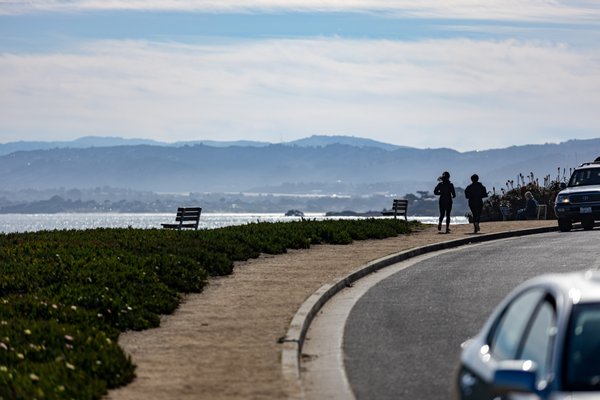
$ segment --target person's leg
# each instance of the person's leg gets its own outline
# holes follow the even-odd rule
[[[449,233],[450,231],[449,224],[450,226],[450,217],[452,206],[453,205],[449,204],[446,207],[446,215],[445,213],[446,219],[446,233]]]
[[[474,213],[473,211],[474,216],[474,220],[475,230],[476,233],[480,231],[480,220],[482,212],[483,205],[476,205],[474,208]]]
[[[439,206],[439,215],[440,213],[438,224],[438,231],[441,231],[442,223],[445,213],[445,208],[444,208],[442,203],[440,201]]]
[[[469,207],[471,211],[471,221],[473,225],[474,233],[478,232],[477,231],[477,212],[476,205],[469,203]]]

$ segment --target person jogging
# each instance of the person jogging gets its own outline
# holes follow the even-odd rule
[[[479,180],[479,176],[476,174],[472,174],[471,179],[472,183],[466,187],[465,191],[465,195],[468,200],[468,202],[472,215],[472,220],[474,227],[474,233],[480,232],[480,221],[481,215],[483,208],[483,198],[487,197],[487,190]]]
[[[446,229],[445,233],[450,233],[450,216],[452,208],[453,200],[456,196],[454,185],[450,181],[450,173],[445,170],[438,179],[438,183],[434,190],[434,194],[440,196],[439,201],[439,206],[440,214],[438,226],[438,231],[441,231],[444,218],[446,218]]]

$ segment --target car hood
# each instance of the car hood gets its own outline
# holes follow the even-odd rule
[[[586,185],[584,186],[569,187],[567,188],[562,190],[559,194],[561,195],[565,195],[581,193],[588,192],[600,192],[600,185]]]

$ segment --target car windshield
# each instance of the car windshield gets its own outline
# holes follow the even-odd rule
[[[568,186],[572,187],[575,186],[600,185],[600,168],[590,168],[584,169],[576,170],[571,177]]]
[[[574,307],[567,335],[567,344],[564,363],[564,382],[568,390],[576,391],[589,390],[600,391],[600,303],[579,305]]]

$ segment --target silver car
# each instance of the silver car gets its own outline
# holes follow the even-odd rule
[[[463,344],[463,349],[455,381],[455,395],[457,399],[550,399],[555,400],[600,399],[600,273],[596,271],[574,273],[544,275],[525,282],[512,291],[499,305],[477,335]]]

